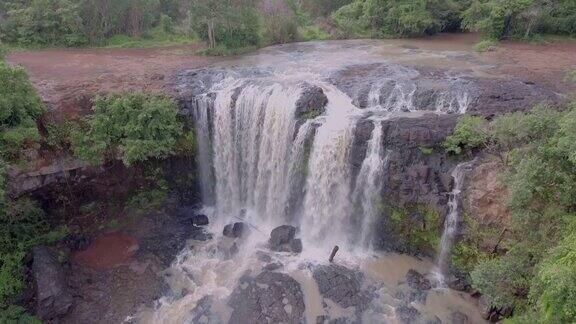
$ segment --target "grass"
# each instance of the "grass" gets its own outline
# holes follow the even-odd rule
[[[482,40],[474,45],[474,47],[473,47],[476,52],[485,52],[489,50],[497,45],[497,41],[490,39],[484,39],[486,40]]]

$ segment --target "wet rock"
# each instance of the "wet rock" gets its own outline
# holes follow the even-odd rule
[[[282,225],[272,230],[269,241],[269,246],[271,250],[275,251],[286,252],[301,253],[303,248],[301,239],[295,239],[296,229],[294,226],[286,225]]]
[[[367,308],[372,298],[371,294],[367,291],[363,290],[362,286],[364,278],[362,273],[352,270],[342,266],[331,264],[333,265],[321,265],[316,268],[313,273],[313,277],[317,283],[322,296],[335,302],[343,308],[355,307],[357,312],[362,312]]]
[[[294,253],[301,253],[303,249],[303,247],[301,239],[293,239],[292,241],[291,239],[289,246],[290,244],[291,251]]]
[[[468,316],[458,311],[456,311],[451,314],[451,322],[454,324],[465,324],[470,323]]]
[[[209,233],[206,232],[203,228],[194,226],[193,225],[192,230],[190,235],[190,239],[198,241],[207,241],[212,239],[213,235]]]
[[[410,323],[415,323],[421,315],[419,311],[413,307],[403,305],[396,308],[396,317],[400,322],[409,324]]]
[[[38,316],[43,320],[49,321],[54,320],[61,316],[65,315],[73,304],[73,297],[67,286],[65,272],[55,255],[45,246],[39,246],[33,249],[33,262],[32,269],[36,287],[37,305],[36,312]]]
[[[327,96],[324,93],[322,88],[305,83],[303,86],[303,91],[299,99],[296,103],[296,119],[312,119],[323,114],[325,112],[325,108],[328,102]]]
[[[294,238],[296,233],[296,228],[293,226],[287,225],[283,225],[273,229],[270,235],[269,243],[271,248],[273,249],[282,245],[287,244]]]
[[[445,278],[447,286],[452,289],[458,291],[467,292],[471,292],[472,288],[470,284],[464,276],[465,275],[457,274],[450,274]]]
[[[238,285],[231,294],[228,304],[233,309],[231,317],[234,323],[242,324],[247,323],[300,323],[304,321],[304,297],[299,283],[288,275],[276,272],[264,271],[255,277],[245,276],[240,279]]]
[[[494,323],[499,321],[505,318],[511,317],[513,314],[513,307],[509,306],[496,307],[492,307],[484,297],[480,297],[478,301],[482,317],[486,320]]]
[[[192,221],[194,225],[199,226],[205,226],[209,224],[209,220],[207,216],[202,214],[197,215],[193,216]]]
[[[235,223],[226,225],[223,231],[223,235],[230,238],[237,238],[241,237],[245,230],[245,224],[242,222],[237,222]]]
[[[80,234],[69,234],[64,240],[65,245],[72,251],[83,251],[87,249],[90,244],[90,238],[84,235]]]
[[[283,267],[283,264],[275,262],[276,263],[270,263],[264,266],[263,269],[269,271],[274,271],[279,269]]]
[[[413,289],[420,290],[428,290],[432,289],[430,281],[421,274],[415,270],[414,269],[410,269],[406,275],[406,280],[409,287]]]

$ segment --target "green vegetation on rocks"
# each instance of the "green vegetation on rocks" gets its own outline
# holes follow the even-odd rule
[[[511,306],[515,308],[514,322],[521,322],[527,318],[537,323],[567,323],[576,321],[573,302],[576,291],[574,283],[576,247],[573,243],[576,230],[576,133],[576,102],[560,110],[544,106],[537,107],[530,113],[514,113],[498,117],[489,123],[485,121],[470,122],[471,118],[462,118],[452,138],[447,139],[446,149],[455,152],[454,147],[461,148],[483,146],[488,153],[497,153],[502,156],[507,169],[502,180],[507,189],[507,203],[511,216],[508,233],[501,237],[497,251],[485,251],[478,242],[491,241],[500,235],[491,232],[492,240],[477,239],[479,231],[472,223],[465,226],[465,239],[456,245],[453,255],[453,265],[463,271],[469,271],[474,287],[480,291],[493,307]],[[468,135],[481,124],[481,137]]]
[[[154,158],[163,158],[173,153],[177,147],[180,138],[184,135],[182,122],[178,117],[178,107],[173,100],[161,95],[138,93],[124,93],[95,98],[93,104],[93,115],[86,120],[86,124],[74,133],[74,151],[77,156],[93,164],[100,164],[110,160],[120,159],[128,166]]]

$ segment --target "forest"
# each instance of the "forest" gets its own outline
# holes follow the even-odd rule
[[[6,44],[18,47],[73,47],[100,46],[119,47],[171,44],[201,40],[206,42],[213,53],[225,53],[273,44],[318,39],[419,37],[444,32],[476,31],[481,33],[487,42],[505,39],[535,39],[544,35],[570,36],[576,34],[576,4],[569,0],[420,0],[416,1],[398,0],[357,0],[351,1],[305,0],[267,1],[243,0],[118,0],[7,0],[0,3],[0,40]]]

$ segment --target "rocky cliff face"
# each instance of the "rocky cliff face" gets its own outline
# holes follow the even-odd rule
[[[439,229],[448,210],[448,198],[453,186],[451,172],[459,161],[454,157],[447,155],[441,146],[442,142],[454,130],[459,114],[465,112],[488,117],[513,111],[528,109],[538,103],[559,101],[559,97],[551,91],[532,83],[510,78],[506,79],[485,78],[457,75],[445,70],[420,67],[406,67],[390,64],[364,64],[349,66],[333,73],[318,85],[304,81],[298,81],[298,85],[302,88],[301,97],[296,104],[297,131],[305,121],[324,115],[330,100],[326,93],[332,85],[352,100],[352,104],[366,112],[355,123],[352,142],[348,154],[352,188],[368,153],[368,147],[376,125],[382,128],[381,149],[381,159],[386,159],[381,192],[377,193],[383,219],[379,225],[383,234],[390,208],[408,209],[410,215],[422,206],[440,215]],[[172,82],[179,95],[183,115],[193,118],[200,97],[213,107],[218,88],[217,84],[226,79],[237,79],[237,89],[231,93],[231,115],[240,91],[251,85],[268,85],[275,82],[272,73],[266,69],[205,69],[184,71],[175,77]],[[497,222],[505,214],[505,210],[496,198],[503,193],[496,180],[496,168],[491,164],[481,164],[470,176],[469,184],[466,188],[464,209],[484,221]],[[376,118],[375,105],[391,114],[384,118]],[[420,227],[428,227],[422,215],[413,215]],[[213,122],[208,122],[211,136],[215,126]],[[384,248],[398,249],[394,245],[380,244]],[[209,107],[208,119],[215,118]],[[298,80],[289,79],[291,86]],[[380,242],[391,239],[381,237]]]

